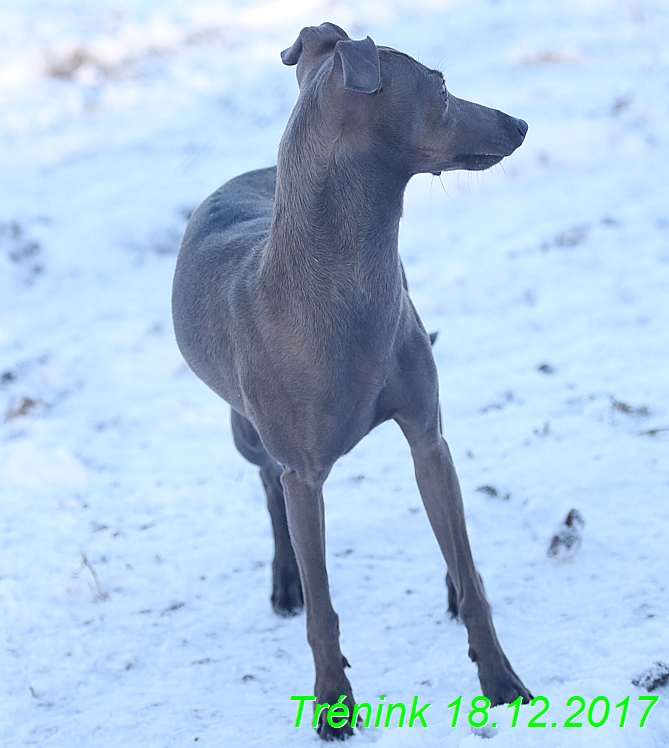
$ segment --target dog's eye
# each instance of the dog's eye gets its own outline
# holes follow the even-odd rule
[[[439,92],[442,98],[446,101],[448,100],[448,93],[445,82],[446,81],[442,82],[442,85]]]

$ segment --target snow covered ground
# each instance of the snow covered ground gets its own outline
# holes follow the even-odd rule
[[[444,70],[452,93],[524,117],[531,127],[523,148],[489,173],[416,178],[408,189],[400,242],[412,294],[429,330],[441,330],[435,352],[440,374],[445,429],[462,483],[472,544],[506,652],[530,690],[551,700],[544,730],[525,726],[538,707],[523,707],[515,729],[506,705],[492,710],[492,746],[669,746],[668,687],[640,729],[644,676],[669,660],[669,188],[669,7],[660,0],[281,0],[271,2],[156,0],[3,0],[0,10],[0,662],[0,745],[57,748],[318,745],[311,727],[294,728],[295,694],[310,694],[314,678],[303,618],[278,620],[269,609],[271,532],[257,471],[235,453],[226,406],[187,370],[173,340],[169,306],[171,278],[180,237],[191,209],[230,176],[275,162],[276,146],[297,93],[293,69],[282,66],[278,55],[304,26],[331,19],[357,39],[369,35]],[[465,715],[479,687],[462,626],[446,618],[442,562],[414,484],[410,455],[398,428],[386,423],[337,464],[326,486],[329,570],[355,695],[360,701],[429,702],[428,728],[367,729],[355,741],[389,748],[479,745]],[[602,727],[564,728],[573,695],[609,698],[612,714]],[[584,518],[580,547],[548,557],[550,541],[571,508]],[[447,705],[461,694],[464,708],[456,729]],[[618,703],[632,696],[625,728]]]

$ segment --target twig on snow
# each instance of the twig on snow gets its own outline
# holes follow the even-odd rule
[[[82,559],[82,564],[73,574],[74,577],[78,576],[84,568],[88,568],[93,576],[97,592],[96,600],[103,601],[109,598],[109,594],[105,592],[97,573],[94,567],[88,558],[86,553],[84,551],[80,551]]]

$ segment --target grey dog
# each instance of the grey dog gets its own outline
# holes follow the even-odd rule
[[[195,211],[186,230],[178,258],[173,293],[173,317],[179,349],[196,375],[231,405],[234,441],[241,454],[260,468],[275,537],[272,604],[278,615],[292,615],[305,606],[308,639],[315,660],[315,702],[333,704],[341,697],[351,712],[354,700],[339,643],[338,617],[332,606],[325,560],[323,485],[335,462],[378,424],[394,418],[409,442],[420,494],[447,566],[449,610],[463,621],[468,631],[470,658],[476,663],[482,690],[494,705],[532,697],[507,660],[494,630],[490,608],[472,558],[459,485],[449,450],[441,434],[437,373],[429,337],[409,297],[397,246],[405,187],[412,175],[460,169],[483,170],[511,154],[524,140],[528,124],[501,112],[456,98],[447,91],[442,74],[393,49],[378,46],[370,39],[354,41],[339,26],[326,23],[302,29],[295,43],[281,54],[285,65],[296,65],[299,95],[279,147],[277,167],[245,173],[222,186]],[[317,732],[326,740],[351,736],[351,720],[335,728],[321,715]]]

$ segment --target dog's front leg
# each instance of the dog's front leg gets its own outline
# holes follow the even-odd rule
[[[353,712],[354,700],[350,684],[344,672],[345,659],[340,651],[338,617],[331,604],[325,557],[324,507],[322,489],[325,477],[307,478],[293,470],[285,469],[281,477],[284,490],[288,526],[300,573],[306,611],[307,637],[313,653],[316,675],[314,695],[316,708],[323,704],[335,705],[342,695],[350,716]],[[327,720],[327,709],[321,709],[317,728],[320,737],[326,740],[344,739],[352,735],[352,729],[349,721],[339,727],[333,727]],[[342,711],[338,709],[335,724],[342,724]]]
[[[494,629],[490,607],[486,599],[481,580],[475,568],[466,529],[463,504],[458,480],[448,447],[440,433],[437,413],[432,426],[418,430],[411,423],[399,422],[410,444],[419,489],[431,524],[446,562],[453,589],[450,594],[456,596],[458,614],[468,631],[470,657],[476,663],[483,694],[489,698],[493,706],[514,701],[520,695],[525,703],[532,696],[513,670],[501,647]]]

